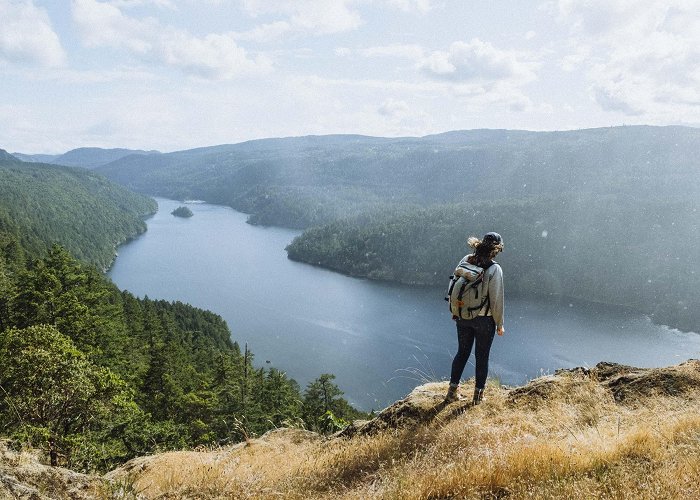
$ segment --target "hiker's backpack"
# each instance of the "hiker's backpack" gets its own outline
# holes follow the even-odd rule
[[[465,256],[458,265],[450,279],[445,299],[449,304],[450,311],[454,319],[460,318],[465,319],[474,319],[485,306],[488,311],[489,301],[488,291],[484,289],[485,275],[489,267],[495,263],[493,262],[484,267],[468,263],[468,256]]]

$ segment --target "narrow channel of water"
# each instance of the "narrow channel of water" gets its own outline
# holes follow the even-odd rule
[[[365,410],[383,408],[424,381],[446,379],[456,347],[456,335],[443,298],[443,290],[394,286],[350,277],[288,260],[284,248],[299,232],[287,229],[252,226],[246,223],[246,215],[225,207],[206,204],[188,204],[195,216],[185,220],[169,214],[180,202],[158,198],[159,212],[149,220],[146,234],[122,246],[109,275],[120,288],[155,299],[178,300],[219,313],[228,323],[234,339],[242,345],[247,342],[256,356],[255,365],[281,368],[303,386],[322,373],[335,373],[337,382],[350,402]],[[492,349],[490,375],[508,384],[522,384],[530,378],[561,368],[593,365],[602,360],[641,366],[663,366],[700,356],[700,335],[653,324],[647,317],[611,308],[569,302],[552,304],[506,298],[506,336],[496,339]],[[464,377],[473,376],[472,357]]]

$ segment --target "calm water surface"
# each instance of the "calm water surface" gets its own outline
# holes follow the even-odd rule
[[[322,373],[333,373],[349,401],[364,409],[383,408],[425,380],[447,379],[457,338],[443,298],[443,290],[388,285],[349,277],[287,259],[284,247],[300,232],[281,228],[264,228],[246,224],[246,215],[225,207],[206,204],[188,204],[195,216],[186,220],[169,214],[180,202],[158,198],[159,212],[149,220],[147,233],[122,247],[109,276],[121,288],[154,299],[178,300],[219,313],[228,323],[235,341],[249,344],[258,366],[275,366],[297,380],[302,386]],[[644,316],[598,306],[575,303],[545,304],[506,297],[506,336],[495,339],[491,354],[490,375],[508,384],[520,384],[531,378],[561,368],[591,366],[602,360],[641,366],[661,366],[700,356],[700,335],[653,324]],[[473,356],[464,376],[473,377]]]

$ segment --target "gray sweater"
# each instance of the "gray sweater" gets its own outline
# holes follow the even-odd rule
[[[499,264],[495,262],[485,271],[481,291],[487,291],[489,299],[488,309],[486,306],[478,312],[478,316],[492,316],[498,328],[504,326],[504,300],[503,271]],[[460,262],[460,264],[467,262],[473,254],[468,254]],[[454,274],[459,274],[457,268]]]
[[[504,323],[504,298],[503,271],[499,264],[495,263],[486,271],[485,276],[486,280],[485,285],[488,289],[489,303],[490,305],[488,315],[492,315],[495,321],[497,327],[502,327]]]

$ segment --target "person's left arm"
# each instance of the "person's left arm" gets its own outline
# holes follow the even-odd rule
[[[504,331],[504,297],[503,274],[502,270],[499,264],[493,264],[494,268],[490,277],[488,284],[488,289],[490,308],[491,312],[497,327],[497,331],[499,335],[502,335]]]

